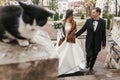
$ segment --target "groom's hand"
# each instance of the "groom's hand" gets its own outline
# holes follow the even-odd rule
[[[76,39],[78,37],[76,34]]]
[[[76,37],[77,39],[78,35],[76,32]]]

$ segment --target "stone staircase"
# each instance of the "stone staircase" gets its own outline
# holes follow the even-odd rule
[[[63,77],[56,79],[59,80],[120,80],[120,69],[108,69],[104,67],[104,64],[105,58],[107,54],[106,50],[103,51],[103,49],[99,54],[96,62],[94,67],[95,73],[91,75],[79,75],[75,76]]]

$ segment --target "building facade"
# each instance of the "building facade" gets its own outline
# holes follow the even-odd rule
[[[84,0],[58,0],[58,12],[61,13],[65,13],[67,9],[73,9],[74,11],[74,13],[81,13],[82,11],[83,6],[84,4]]]
[[[58,0],[58,8],[57,12],[62,13],[64,14],[69,7],[70,9],[70,4],[69,0]]]
[[[103,14],[103,10],[104,11],[110,14],[115,14],[116,10],[116,0],[103,0],[105,1],[101,0],[96,0],[96,7],[100,7],[102,11]],[[120,4],[120,0],[117,0],[117,13],[119,10]]]

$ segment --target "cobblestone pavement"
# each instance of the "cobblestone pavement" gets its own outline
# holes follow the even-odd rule
[[[70,77],[69,75],[69,77],[59,78],[56,80],[120,80],[120,70],[112,69],[108,69],[104,68],[104,63],[107,53],[107,47],[109,46],[108,44],[105,50],[101,50],[99,54],[96,62],[94,67],[95,73],[92,75],[88,75],[80,76],[82,75],[78,76],[74,76]],[[46,25],[47,26],[42,29],[46,31],[47,31],[51,38],[52,39],[56,39],[57,31],[58,30],[55,30],[52,26],[51,28],[51,23],[50,22]]]

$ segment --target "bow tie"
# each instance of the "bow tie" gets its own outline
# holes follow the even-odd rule
[[[94,20],[92,21],[97,21],[98,23],[99,20],[92,19]]]

